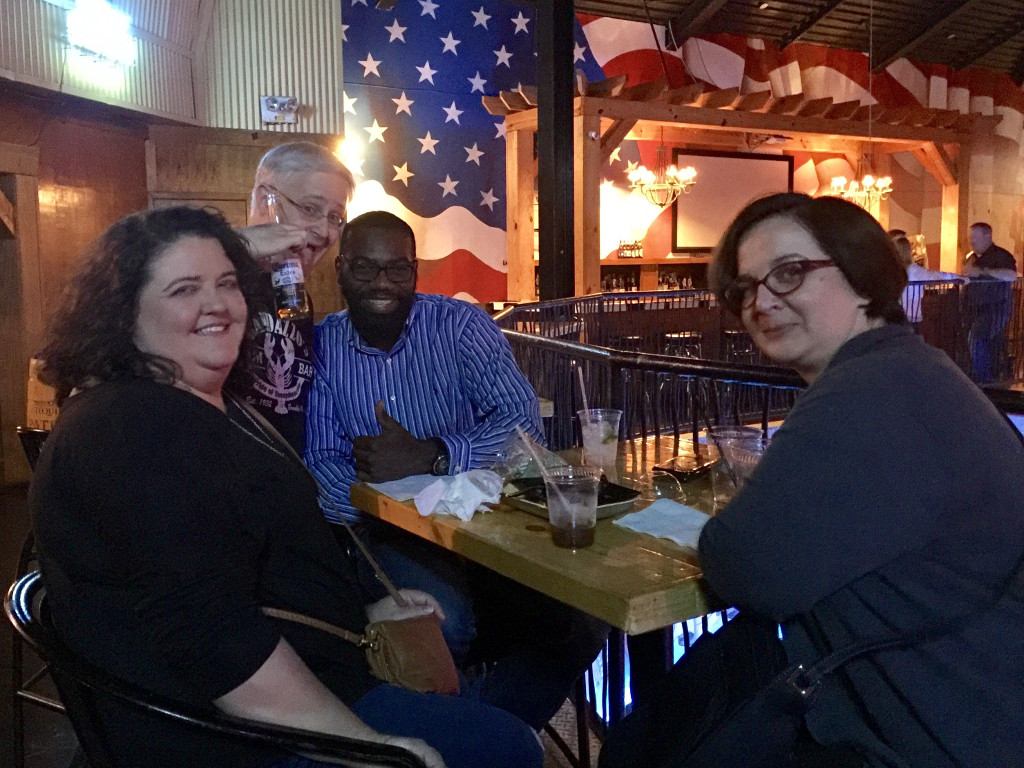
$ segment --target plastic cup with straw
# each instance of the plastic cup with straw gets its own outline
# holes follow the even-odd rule
[[[556,546],[575,549],[593,544],[600,472],[597,468],[568,466],[549,469],[545,467],[533,443],[518,425],[517,434],[536,463],[544,481],[547,492],[547,505],[552,538]]]

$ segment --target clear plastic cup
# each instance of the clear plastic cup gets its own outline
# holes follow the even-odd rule
[[[709,441],[719,449],[722,457],[711,469],[711,476],[715,513],[719,511],[729,503],[753,472],[768,445],[769,441],[763,437],[760,428],[737,426],[712,426]]]
[[[580,422],[584,451],[584,465],[600,468],[611,482],[617,482],[618,476],[616,465],[619,444],[618,437],[622,411],[615,409],[590,409],[577,411]]]
[[[593,545],[600,474],[600,470],[592,467],[567,466],[548,470],[545,479],[548,512],[553,542],[556,546],[575,549]]]

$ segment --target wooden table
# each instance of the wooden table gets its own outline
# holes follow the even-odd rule
[[[355,484],[350,491],[353,506],[562,602],[604,620],[620,632],[613,632],[609,641],[609,687],[620,694],[625,686],[623,633],[633,635],[664,628],[709,613],[696,552],[668,541],[620,528],[609,519],[598,521],[593,546],[573,551],[553,546],[547,520],[503,503],[490,513],[479,513],[466,522],[450,516],[420,517],[412,502],[397,502],[365,484]],[[638,476],[650,470],[654,463],[672,456],[679,446],[675,439],[662,437],[624,443],[619,448],[619,474]],[[609,719],[613,724],[623,717],[623,697],[610,696]]]
[[[629,531],[605,519],[598,522],[593,546],[573,551],[554,546],[546,520],[503,503],[491,513],[479,513],[467,523],[451,516],[420,517],[412,502],[398,502],[363,484],[352,485],[351,500],[355,507],[549,596],[599,618],[630,635],[670,626],[676,622],[708,613],[700,578],[702,574],[695,552],[665,540]]]

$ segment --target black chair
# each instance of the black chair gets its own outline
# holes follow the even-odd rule
[[[5,613],[16,631],[48,664],[89,765],[95,768],[117,768],[108,743],[117,735],[103,732],[90,706],[97,697],[113,700],[153,716],[166,718],[193,729],[263,744],[276,749],[320,757],[327,760],[341,759],[397,768],[426,768],[417,756],[402,748],[290,728],[274,726],[207,712],[148,692],[105,673],[77,658],[57,637],[46,621],[45,591],[40,572],[34,571],[20,577],[10,588],[4,602]]]
[[[41,686],[48,673],[48,667],[44,664],[29,677],[25,677],[24,641],[19,633],[14,633],[12,640],[11,664],[12,694],[12,728],[15,751],[14,768],[25,768],[24,708],[27,704],[63,714],[65,708],[57,698],[42,691]],[[29,465],[34,471],[43,444],[50,431],[18,426],[16,431]],[[27,573],[36,561],[33,533],[30,529],[24,540],[17,564],[16,577]]]

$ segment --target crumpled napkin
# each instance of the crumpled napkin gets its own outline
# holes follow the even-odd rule
[[[671,500],[662,498],[656,501],[645,509],[617,518],[613,523],[631,530],[652,535],[656,537],[669,539],[682,546],[696,549],[701,531],[710,516],[703,512]]]
[[[492,504],[499,502],[503,481],[499,475],[489,470],[477,469],[451,476],[442,477],[421,490],[414,498],[414,503],[421,516],[428,516],[434,514],[447,514],[455,516],[464,521],[470,520],[483,503]]]

